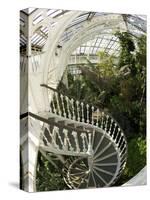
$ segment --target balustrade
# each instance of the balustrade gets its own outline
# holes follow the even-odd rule
[[[118,144],[118,148],[122,149],[122,145],[124,147],[126,143],[123,133],[118,124],[110,115],[105,113],[98,108],[90,104],[83,102],[84,101],[81,102],[71,97],[69,97],[57,91],[57,90],[45,85],[41,85],[41,86],[46,87],[51,90],[51,93],[53,96],[50,101],[50,112],[60,117],[67,118],[70,120],[76,121],[82,123],[90,124],[96,127],[100,128],[104,131],[108,133],[107,134],[111,136],[112,140],[114,140],[114,142]],[[85,146],[85,142],[83,138],[83,146]],[[77,143],[76,137],[75,139],[76,143]],[[69,143],[68,146],[70,145]],[[79,151],[78,147],[77,148]]]
[[[45,131],[41,140],[41,146],[42,150],[50,152],[59,155],[64,155],[68,157],[66,163],[64,167],[63,172],[64,179],[66,183],[70,188],[95,187],[99,187],[108,186],[114,183],[118,178],[121,174],[126,162],[127,147],[125,138],[123,132],[118,124],[109,114],[104,112],[98,108],[86,102],[77,100],[61,93],[56,90],[45,85],[41,85],[51,90],[49,99],[50,103],[50,108],[48,122],[45,127]],[[82,173],[83,178],[81,179],[80,173]],[[76,171],[77,168],[80,172]],[[98,184],[96,180],[99,180]],[[52,117],[52,121],[50,120]]]

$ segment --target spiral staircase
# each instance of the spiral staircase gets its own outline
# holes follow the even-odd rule
[[[76,100],[60,93],[56,90],[46,85],[40,85],[46,88],[52,97],[50,100],[50,111],[45,113],[40,113],[37,115],[30,113],[31,116],[43,122],[44,133],[42,134],[40,142],[40,151],[45,152],[45,156],[52,154],[57,156],[54,158],[60,159],[64,165],[62,172],[64,180],[68,187],[72,189],[87,188],[107,187],[114,184],[121,174],[126,164],[127,150],[127,143],[123,132],[118,124],[110,115],[91,105]],[[56,167],[55,161],[51,160]]]

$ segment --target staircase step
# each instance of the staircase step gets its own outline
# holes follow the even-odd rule
[[[85,127],[79,123],[77,123],[73,125],[76,126],[74,127],[81,129],[85,129]]]
[[[55,122],[56,118],[55,117],[51,117],[47,119],[51,122]]]
[[[75,124],[73,122],[66,120],[59,118],[61,119],[55,119],[55,122],[61,125],[62,126],[66,126],[75,127]]]
[[[66,125],[66,121],[65,120],[61,120],[58,119],[54,121],[61,125]]]

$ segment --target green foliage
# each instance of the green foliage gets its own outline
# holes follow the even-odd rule
[[[113,55],[109,55],[105,52],[98,52],[99,62],[95,65],[87,59],[87,66],[80,67],[82,74],[74,80],[71,74],[69,74],[68,79],[69,83],[68,94],[76,99],[88,102],[97,106],[104,109],[108,109],[116,119],[122,127],[126,134],[126,135],[130,137],[131,133],[137,135],[145,135],[146,119],[146,57],[146,36],[144,35],[138,38],[133,38],[130,33],[124,32],[122,33],[118,32],[115,35],[119,38],[120,48],[120,54],[118,58],[114,57]]]
[[[124,131],[127,137],[128,141],[128,158],[127,165],[123,174],[117,183],[119,185],[124,183],[132,177],[145,166],[146,162],[146,144],[145,140],[146,128],[146,36],[144,35],[138,38],[133,38],[129,33],[125,32],[123,33],[117,32],[115,35],[119,38],[120,48],[120,54],[118,59],[111,55],[109,55],[105,52],[98,52],[99,59],[99,63],[94,66],[89,60],[86,67],[86,71],[83,66],[80,68],[84,77],[75,80],[71,79],[71,87],[69,87],[70,93],[71,94],[73,89],[77,85],[73,83],[80,81],[80,84],[76,92],[74,90],[74,99],[78,92],[83,95],[78,96],[79,99],[86,99],[86,101],[90,102],[94,105],[96,105],[103,109],[107,108],[108,110],[114,117],[118,122]]]
[[[134,42],[132,38],[131,34],[127,33],[129,32],[124,32],[122,33],[118,32],[114,35],[116,36],[120,39],[119,40],[121,48],[120,52],[119,65],[117,65],[121,68],[122,66],[129,65],[129,67],[131,71],[131,73],[134,73],[135,67],[135,59],[133,55],[134,55],[135,47]]]
[[[116,97],[118,102],[117,111],[118,109],[120,113],[124,114],[127,116],[131,123],[128,125],[132,128],[133,134],[140,134],[145,135],[146,119],[146,64],[146,36],[142,36],[133,41],[133,37],[128,33],[124,32],[126,33],[116,33],[116,36],[120,37],[119,38],[120,43],[121,47],[121,50],[119,58],[119,62],[118,67],[121,68],[125,65],[126,66],[127,66],[130,73],[125,79],[123,76],[121,80],[120,78],[120,87],[118,91],[118,98]],[[110,104],[111,108],[116,112],[115,107],[114,109],[114,104]],[[137,48],[135,48],[134,41],[137,45]],[[125,106],[120,106],[123,104]]]
[[[87,65],[79,67],[82,72],[83,73],[75,78],[70,74],[68,74],[68,88],[61,82],[59,85],[58,90],[63,93],[80,101],[84,101],[103,109],[107,109],[119,123],[126,135],[128,140],[128,158],[126,167],[123,174],[116,184],[117,185],[121,185],[130,179],[146,165],[146,142],[145,138],[146,128],[146,36],[144,35],[138,38],[134,38],[127,32],[122,33],[118,32],[115,35],[119,38],[120,48],[120,54],[117,59],[113,55],[109,55],[105,52],[98,52],[99,62],[95,65],[87,59]],[[66,187],[60,172],[62,167],[60,163],[58,163],[59,169],[57,170],[46,160],[39,154],[37,173],[37,187],[38,191],[42,191],[66,189]]]
[[[128,157],[126,166],[124,171],[120,178],[115,185],[119,185],[123,184],[130,179],[136,175],[146,164],[146,140],[142,137],[135,137],[137,138],[133,138],[128,141]]]
[[[99,58],[99,62],[96,66],[96,72],[99,76],[105,78],[103,79],[113,77],[118,75],[119,74],[119,70],[117,68],[114,63],[115,63],[115,57],[112,55],[108,55],[108,53],[101,51],[97,53]]]
[[[58,165],[58,169],[57,169],[47,160],[39,153],[38,158],[37,174],[36,179],[36,183],[37,191],[44,191],[57,190],[61,190],[68,189],[63,179],[63,177],[61,173],[63,171],[59,170],[62,169],[62,164],[60,162],[56,161],[54,162]]]
[[[132,177],[136,174],[145,166],[146,162],[146,143],[145,139],[141,138],[143,137],[137,137],[139,138],[134,138],[129,141],[128,144],[128,158],[127,165],[125,170],[124,175],[131,177]]]

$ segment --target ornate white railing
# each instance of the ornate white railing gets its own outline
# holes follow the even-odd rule
[[[48,125],[50,126],[45,126],[45,132],[42,137],[44,137],[42,139],[41,146],[44,150],[58,154],[64,155],[79,156],[87,156],[87,153],[90,153],[91,141],[91,133],[89,133],[86,131],[82,131],[78,132],[72,129],[75,129],[70,127],[69,126],[69,130],[65,128],[59,127],[59,125]]]
[[[98,108],[92,105],[76,100],[73,98],[69,98],[69,97],[58,92],[57,90],[45,85],[40,85],[49,88],[53,94],[53,98],[51,99],[50,106],[50,112],[54,114],[75,121],[82,123],[81,122],[101,128],[103,130],[108,133],[118,146],[121,150],[126,144],[126,140],[125,140],[123,132],[119,125],[116,121],[111,115],[106,113]]]
[[[42,139],[41,148],[46,151],[52,152],[57,154],[71,156],[72,162],[68,160],[67,163],[73,162],[71,165],[66,164],[64,172],[64,177],[65,181],[70,188],[98,187],[108,186],[113,184],[118,178],[121,174],[123,170],[126,163],[127,147],[127,143],[124,135],[122,130],[118,124],[113,118],[112,116],[102,111],[98,108],[94,106],[87,103],[76,100],[58,92],[57,90],[50,87],[46,85],[40,85],[47,88],[48,88],[50,92],[50,114],[48,120],[52,121],[45,126],[45,131]],[[80,180],[80,175],[76,171],[77,167],[81,172],[79,173],[83,174],[84,178]],[[88,165],[84,164],[88,161]],[[99,179],[98,183],[95,181]],[[72,159],[73,155],[74,159]]]

